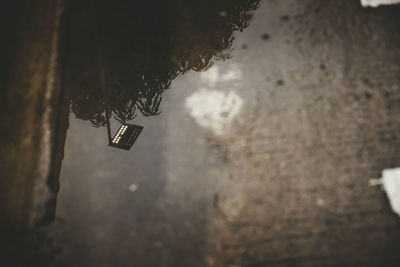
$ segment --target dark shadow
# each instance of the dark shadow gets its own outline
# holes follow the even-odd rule
[[[149,1],[105,0],[73,0],[66,2],[62,25],[63,33],[60,44],[61,50],[59,54],[61,69],[60,79],[63,91],[60,97],[62,103],[55,128],[55,144],[52,151],[52,161],[48,184],[51,195],[48,200],[45,215],[37,225],[51,224],[55,216],[57,194],[59,189],[59,178],[68,124],[68,114],[71,110],[79,119],[90,121],[94,127],[106,126],[108,121],[112,116],[121,123],[132,120],[139,112],[145,116],[159,115],[163,92],[169,88],[173,79],[191,70],[198,71],[207,71],[216,60],[225,60],[230,57],[229,50],[234,39],[233,34],[247,27],[251,18],[250,12],[258,8],[259,0],[205,0],[199,1],[189,0]],[[1,231],[10,233],[0,243],[2,260],[11,266],[50,266],[52,256],[58,252],[53,249],[50,241],[44,240],[40,232],[28,232],[24,229],[9,230],[8,228]],[[14,54],[11,48],[5,54],[5,60],[11,64]],[[5,79],[9,75],[5,71],[0,78]],[[151,254],[149,261],[158,261]],[[184,266],[178,263],[173,266]]]
[[[65,55],[64,83],[68,96],[71,100],[71,109],[77,118],[90,121],[95,127],[106,126],[107,120],[113,113],[114,118],[121,122],[132,120],[138,111],[145,116],[159,115],[161,101],[163,92],[169,88],[173,79],[189,70],[204,71],[210,68],[215,60],[224,60],[230,57],[228,49],[232,46],[234,31],[240,31],[247,27],[251,18],[250,12],[258,8],[259,0],[233,0],[205,1],[183,0],[161,1],[117,1],[105,0],[97,1],[88,0],[84,1],[72,1],[68,7],[67,38],[68,42]]]

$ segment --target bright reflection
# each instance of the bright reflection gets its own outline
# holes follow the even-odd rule
[[[205,128],[212,130],[215,135],[222,135],[229,124],[238,114],[243,104],[241,97],[236,93],[232,91],[226,92],[215,90],[210,90],[203,88],[194,93],[186,99],[185,106],[189,111],[191,116],[195,119],[196,123]]]
[[[243,104],[242,98],[234,91],[231,89],[241,89],[242,73],[239,64],[230,64],[222,67],[214,65],[211,69],[206,72],[201,73],[201,79],[203,86],[186,99],[185,106],[189,111],[190,115],[194,118],[197,124],[212,131],[216,135],[222,135],[231,122],[239,113]],[[219,88],[230,88],[229,92]]]

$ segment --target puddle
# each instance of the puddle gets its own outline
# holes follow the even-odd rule
[[[399,260],[400,221],[392,213],[384,193],[368,185],[369,177],[377,177],[382,169],[399,165],[399,94],[398,8],[364,9],[358,1],[262,1],[254,0],[186,1],[180,0],[148,2],[130,1],[74,1],[65,2],[59,60],[60,69],[54,84],[60,83],[62,94],[56,96],[60,103],[55,105],[58,118],[53,126],[54,142],[49,173],[47,203],[39,233],[8,234],[5,239],[15,242],[0,242],[0,249],[14,264],[8,266],[185,266],[198,267],[311,265],[358,266],[394,266]],[[33,135],[23,142],[32,145]],[[29,161],[24,158],[19,167]],[[26,159],[37,159],[29,154]]]

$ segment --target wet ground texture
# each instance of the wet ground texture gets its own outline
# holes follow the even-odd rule
[[[369,186],[369,179],[380,177],[382,169],[399,166],[400,94],[400,6],[362,8],[358,1],[287,0],[283,1],[181,1],[177,0],[157,7],[135,2],[111,5],[106,1],[100,1],[95,9],[90,2],[71,1],[65,8],[65,43],[60,58],[63,97],[57,129],[59,137],[54,154],[60,175],[54,169],[48,186],[56,191],[60,182],[54,221],[41,229],[39,235],[31,237],[22,233],[20,251],[10,262],[18,257],[20,266],[29,266],[30,260],[39,266],[96,266],[187,267],[342,266],[399,266],[400,219],[391,212],[386,196],[380,188]],[[145,127],[130,152],[108,146],[107,120],[113,134],[124,120]],[[105,23],[107,14],[120,15],[111,25]],[[54,200],[49,202],[50,212],[55,206]]]

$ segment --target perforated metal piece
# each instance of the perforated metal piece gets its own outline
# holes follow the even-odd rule
[[[112,139],[110,144],[108,145],[115,147],[127,150],[129,150],[132,146],[140,134],[143,128],[142,126],[141,126],[123,123],[120,127],[115,135]]]

